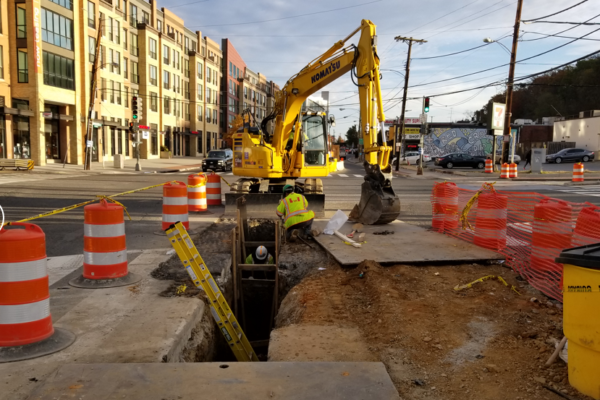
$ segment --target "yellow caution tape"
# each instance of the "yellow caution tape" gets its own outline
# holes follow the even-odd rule
[[[220,177],[222,181],[223,179],[223,183],[224,181],[230,188],[231,186],[221,175]]]
[[[473,284],[480,282],[482,282],[485,280],[491,279],[495,279],[502,283],[507,287],[509,287],[509,284],[500,276],[488,275],[490,276],[485,276],[465,285],[458,285],[454,287],[454,291],[459,291],[464,289],[471,288]],[[520,295],[520,294],[514,285],[510,285],[511,290]]]
[[[474,229],[471,225],[468,220],[468,214],[475,202],[483,191],[487,189],[495,193],[495,189],[493,185],[497,182],[492,183],[484,183],[481,189],[477,191],[473,197],[468,201],[463,210],[461,214],[460,220],[462,224],[462,229],[465,230],[467,229],[467,225],[470,229]]]
[[[95,202],[102,199],[105,199],[119,205],[123,207],[129,218],[131,221],[131,218],[126,208],[123,204],[116,201],[111,198],[115,197],[125,195],[158,187],[175,181],[168,181],[160,184],[124,192],[108,196],[102,195],[97,195],[97,199],[91,200],[73,205],[54,210],[44,213],[28,218],[17,221],[15,222],[25,222],[49,216],[72,210]],[[11,225],[11,222],[7,222],[5,226]]]
[[[33,170],[34,168],[34,162],[33,160],[29,160],[27,164],[27,169],[29,170]]]

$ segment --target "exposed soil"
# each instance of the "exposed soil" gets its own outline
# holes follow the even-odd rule
[[[485,266],[472,264],[455,266],[415,267],[402,265],[383,268],[373,261],[366,261],[353,270],[343,270],[332,261],[320,263],[325,270],[312,270],[304,280],[294,287],[283,301],[276,321],[277,327],[273,334],[268,359],[280,361],[383,361],[402,399],[561,399],[542,385],[547,385],[567,395],[580,399],[586,399],[568,384],[566,363],[559,359],[550,367],[543,366],[554,350],[554,342],[563,338],[561,305],[550,301],[510,270],[498,265]],[[486,280],[461,291],[455,291],[454,286],[466,284],[487,275],[499,275],[519,291],[520,295],[496,280]],[[314,334],[314,341],[306,339]]]

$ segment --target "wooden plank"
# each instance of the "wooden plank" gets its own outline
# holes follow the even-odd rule
[[[238,316],[237,311],[237,305],[238,295],[237,297],[238,289],[237,272],[238,266],[238,262],[236,254],[237,254],[236,248],[237,244],[236,235],[236,228],[233,228],[231,232],[232,254],[232,266],[233,288],[233,307],[234,315]]]
[[[244,270],[249,271],[259,271],[270,272],[277,271],[277,267],[273,264],[239,264],[238,267],[240,271]]]

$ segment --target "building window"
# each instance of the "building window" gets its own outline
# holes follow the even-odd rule
[[[112,17],[109,17],[107,25],[107,29],[108,37],[110,41],[113,41],[113,26],[114,22]]]
[[[115,38],[114,43],[119,44],[120,44],[120,31],[121,33],[120,22],[116,20],[114,22],[114,34]]]
[[[156,60],[157,58],[157,42],[155,39],[149,38],[149,54],[152,59]]]
[[[177,92],[178,93],[180,93],[180,76],[178,75],[173,74],[174,79],[173,80],[173,90]]]
[[[170,55],[170,50],[168,46],[164,45],[163,46],[163,58],[164,64],[169,65],[170,63],[170,59],[169,61]]]
[[[185,37],[185,44],[184,46],[186,53],[189,52],[190,48],[190,39],[187,37]]]
[[[158,110],[158,102],[157,93],[150,92],[150,110],[154,112],[157,112]]]
[[[88,36],[88,58],[89,62],[93,63],[96,59],[96,38],[94,38],[90,36]]]
[[[190,85],[188,81],[184,81],[184,93],[185,99],[190,100]]]
[[[163,85],[164,89],[169,89],[170,87],[170,73],[166,71],[163,71]]]
[[[116,100],[116,104],[121,105],[121,83],[117,82],[115,82],[113,86],[115,94]]]
[[[27,38],[26,25],[26,9],[19,6],[16,7],[17,15],[17,38]]]
[[[190,76],[190,65],[189,60],[186,59],[184,62],[184,73],[186,78],[189,78]]]
[[[202,79],[203,75],[203,64],[201,63],[197,63],[198,77],[198,78]]]
[[[132,55],[137,56],[138,56],[139,52],[138,43],[138,35],[131,33],[131,38],[130,43],[131,47],[130,51]]]
[[[149,69],[150,84],[154,86],[157,86],[157,67],[150,64]]]
[[[203,119],[203,115],[202,117],[203,111],[203,107],[202,105],[198,105],[197,107],[198,121],[202,121]]]
[[[88,14],[87,12],[88,18],[88,26],[95,29],[96,26],[95,21],[95,3],[88,1]]]
[[[164,103],[164,113],[166,114],[170,114],[170,98],[165,96],[163,101]]]
[[[54,3],[59,5],[70,10],[72,10],[72,4],[71,0],[49,0],[52,1]]]
[[[207,87],[206,90],[206,101],[207,103],[211,103],[211,89]],[[208,119],[208,116],[207,117]]]
[[[125,79],[129,79],[128,72],[128,58],[123,57],[123,65],[124,77]]]
[[[122,5],[121,10],[123,11],[124,15],[124,20],[127,21],[127,4],[126,0],[122,0]],[[121,0],[117,0],[115,1],[119,1]]]
[[[185,121],[190,121],[190,105],[189,103],[185,103],[185,109],[184,111]]]
[[[178,71],[180,68],[180,61],[179,52],[173,50],[173,67],[177,69]]]
[[[161,20],[157,20],[157,29],[159,32],[163,32],[162,31],[163,24]]]
[[[207,107],[206,110],[206,121],[207,123],[211,123],[211,109]]]
[[[74,90],[74,60],[43,51],[44,78],[44,84],[61,88]]]
[[[130,25],[135,28],[137,27],[137,7],[134,5],[130,4]]]
[[[213,110],[213,122],[214,124],[218,124],[218,112],[217,110]]]
[[[126,51],[128,46],[127,44],[128,42],[128,33],[126,29],[124,27],[123,29],[123,47]]]
[[[110,88],[109,99],[110,103],[114,104],[115,102],[115,85],[114,81],[111,80],[110,83]]]
[[[128,94],[129,88],[124,86],[124,92],[123,90],[124,98],[124,104],[125,108],[129,108],[129,92]]]
[[[202,100],[203,98],[203,86],[202,84],[198,84],[197,87],[197,95],[199,100]]]
[[[72,20],[48,10],[42,8],[42,41],[70,50],[73,50],[72,34],[73,34],[72,27]]]
[[[137,62],[131,61],[131,81],[134,83],[139,84],[138,64]]]
[[[3,58],[3,46],[0,46],[0,79],[4,79],[4,75]]]
[[[18,55],[18,64],[17,69],[18,67],[18,83],[28,83],[28,67],[27,52],[20,49],[17,51]]]
[[[150,17],[148,13],[149,12],[143,11],[143,18],[142,22],[146,24],[150,24]]]

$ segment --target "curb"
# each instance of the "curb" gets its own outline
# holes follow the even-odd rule
[[[568,182],[564,183],[564,186],[577,186],[596,185],[600,185],[600,180],[597,180],[595,181],[574,182]]]

